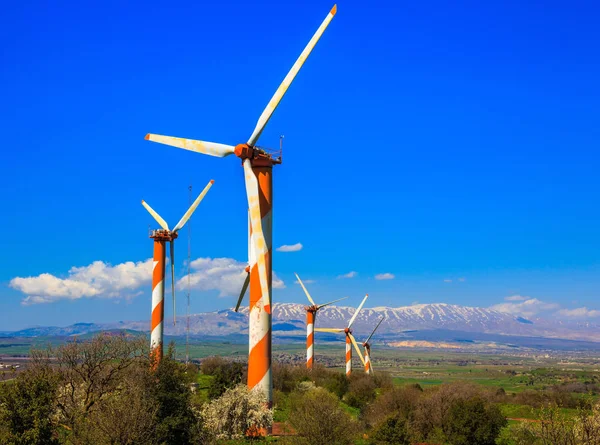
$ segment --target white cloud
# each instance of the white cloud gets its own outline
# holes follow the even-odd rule
[[[525,317],[530,317],[542,312],[557,309],[560,307],[558,304],[545,302],[535,298],[530,298],[520,302],[508,302],[497,304],[490,307],[492,309],[516,315],[521,315]]]
[[[302,250],[303,246],[300,242],[292,245],[283,245],[277,248],[276,247],[276,251],[281,252],[294,252]]]
[[[113,266],[98,260],[87,266],[79,267],[73,267],[69,270],[66,278],[62,278],[46,273],[31,277],[16,277],[10,281],[9,286],[24,293],[28,296],[21,302],[26,305],[42,303],[49,303],[61,300],[74,300],[93,297],[106,298],[132,297],[138,294],[132,291],[151,283],[153,260],[148,259],[136,263],[130,261]]]
[[[465,282],[467,280],[463,277],[461,277],[457,279],[459,280],[457,281],[461,282]]]
[[[443,281],[446,283],[452,283],[452,279],[444,279]]]
[[[390,280],[395,278],[395,275],[390,273],[382,273],[375,275],[375,279],[378,280]]]
[[[600,317],[600,310],[591,310],[586,307],[579,307],[581,308],[569,309],[562,309],[556,312],[562,316],[572,318],[591,318]]]
[[[351,271],[347,273],[340,275],[337,276],[338,279],[350,279],[356,277],[357,273],[356,271]]]
[[[190,277],[190,284],[193,289],[204,291],[218,290],[220,297],[234,296],[238,296],[247,274],[245,270],[247,263],[238,261],[230,258],[199,258],[189,263],[192,270]],[[272,287],[276,289],[285,288],[284,282],[273,272],[272,283]],[[188,281],[186,275],[176,282],[179,289],[186,289]]]
[[[519,295],[512,295],[514,296],[505,297],[505,300],[508,301],[524,301],[528,299],[528,297],[526,297]]]

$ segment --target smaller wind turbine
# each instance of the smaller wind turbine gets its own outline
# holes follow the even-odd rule
[[[307,360],[306,365],[308,369],[312,369],[314,360],[314,325],[317,313],[318,310],[326,306],[347,298],[347,296],[318,306],[314,301],[306,288],[297,273],[295,273],[299,283],[304,291],[311,305],[309,306],[305,306],[306,314],[307,338],[306,337]]]
[[[370,354],[370,345],[369,341],[372,337],[375,332],[385,318],[383,315],[374,329],[365,342],[363,342],[363,346],[365,351],[364,358],[365,373],[367,374],[371,374],[373,373],[371,365]]]
[[[178,232],[186,223],[190,218],[214,182],[214,180],[211,180],[189,208],[174,228],[170,230],[165,220],[144,201],[142,199],[142,204],[163,229],[152,230],[150,237],[154,240],[152,292],[151,333],[151,348],[152,354],[157,362],[161,360],[162,354],[164,323],[164,295],[165,261],[166,252],[165,247],[166,242],[170,243],[171,282],[173,306],[173,322],[176,322],[174,277],[175,273],[174,262],[174,241],[178,236]]]
[[[365,365],[364,359],[356,341],[352,333],[351,327],[357,317],[359,312],[368,298],[368,293],[364,298],[352,317],[348,323],[348,327],[343,329],[327,328],[316,328],[315,330],[319,332],[326,332],[335,333],[344,332],[346,340],[346,375],[349,376],[352,371],[352,350],[351,345],[354,347],[363,365]]]

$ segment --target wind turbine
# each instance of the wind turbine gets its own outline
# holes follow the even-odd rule
[[[161,360],[163,355],[164,303],[165,258],[166,256],[165,243],[170,242],[171,285],[173,305],[173,322],[176,323],[176,315],[174,277],[174,242],[178,235],[178,231],[184,226],[206,194],[215,182],[211,180],[185,213],[174,228],[170,230],[165,220],[144,201],[142,199],[142,204],[163,229],[152,230],[150,237],[154,240],[152,291],[151,334],[151,352],[156,364]]]
[[[378,323],[363,345],[365,352],[364,357],[365,373],[368,374],[372,374],[373,372],[371,367],[370,352],[370,345],[369,341],[372,337],[375,332],[385,318],[385,316],[382,316]]]
[[[265,127],[291,83],[336,13],[335,4],[302,52],[265,108],[248,140],[236,146],[224,144],[151,134],[145,135],[148,140],[212,156],[223,157],[234,154],[242,160],[244,172],[249,214],[249,243],[250,247],[248,280],[250,284],[248,386],[263,393],[270,408],[272,404],[271,350],[272,316],[271,312],[272,302],[271,294],[272,272],[272,204],[273,200],[272,177],[272,166],[281,163],[281,153],[270,153],[256,146],[257,142]]]
[[[365,362],[357,343],[352,333],[351,327],[357,317],[359,312],[368,298],[368,293],[364,298],[352,317],[348,323],[348,327],[343,329],[339,328],[316,328],[315,330],[318,332],[326,332],[335,333],[344,332],[346,340],[346,375],[349,376],[352,371],[352,349],[351,345],[354,347],[363,365],[365,365]]]
[[[318,306],[314,301],[303,283],[297,273],[295,273],[299,283],[304,291],[311,305],[309,306],[305,306],[306,314],[307,337],[306,340],[307,358],[306,365],[308,369],[312,369],[314,360],[314,325],[317,313],[318,310],[326,306],[347,298],[347,296]]]

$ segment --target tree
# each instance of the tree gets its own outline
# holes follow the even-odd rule
[[[393,445],[410,445],[411,441],[406,419],[398,415],[392,415],[383,420],[374,430],[371,438],[370,443],[376,445],[382,445],[386,444]]]
[[[444,431],[451,445],[494,445],[501,430],[507,423],[506,419],[502,414],[497,406],[493,405],[487,405],[481,398],[474,398],[465,400],[456,400],[452,405],[448,413],[448,417]]]
[[[362,410],[370,403],[375,400],[377,387],[371,375],[359,373],[361,374],[351,374],[349,386],[344,399],[348,405]]]
[[[59,375],[51,369],[47,355],[39,351],[34,351],[32,355],[32,363],[30,369],[18,375],[14,382],[5,383],[0,386],[0,443],[8,445],[52,445],[57,444],[55,414]]]
[[[269,428],[272,424],[272,411],[267,407],[265,397],[258,391],[252,391],[246,385],[240,384],[233,388],[227,389],[221,397],[213,400],[204,406],[201,412],[201,417],[208,432],[218,439],[231,439],[243,437],[249,432]]]
[[[244,367],[241,363],[235,362],[229,362],[225,361],[224,363],[214,369],[213,374],[214,379],[210,382],[209,387],[208,395],[211,400],[221,396],[226,390],[232,388],[241,382],[244,374]]]
[[[76,434],[80,423],[85,423],[86,419],[93,410],[99,409],[102,402],[112,394],[120,389],[122,378],[130,367],[147,357],[146,338],[133,336],[101,334],[96,336],[90,341],[73,341],[48,352],[56,357],[57,370],[60,375],[61,388],[58,393],[57,405],[61,423]]]
[[[290,402],[291,407],[290,422],[304,442],[310,445],[346,445],[351,442],[357,431],[356,423],[340,406],[338,398],[322,387],[300,393],[293,393]]]
[[[156,430],[156,437],[159,443],[184,445],[194,443],[196,435],[200,433],[197,429],[199,425],[191,405],[191,380],[190,375],[186,373],[186,366],[174,360],[175,347],[173,343],[171,343],[166,354],[160,362],[155,372],[146,381],[147,389],[156,408],[157,423]]]

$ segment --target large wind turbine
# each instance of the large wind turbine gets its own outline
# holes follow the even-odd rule
[[[162,228],[151,232],[150,238],[154,239],[152,292],[151,333],[151,354],[156,365],[162,359],[163,353],[164,307],[164,294],[165,260],[166,254],[165,243],[170,242],[171,283],[173,306],[173,310],[174,324],[176,319],[175,302],[174,275],[174,241],[178,236],[178,232],[187,222],[214,182],[215,181],[211,180],[185,213],[174,228],[170,230],[165,220],[144,201],[142,199],[142,204]]]
[[[383,316],[378,323],[372,332],[363,344],[365,352],[364,358],[365,374],[372,374],[372,369],[370,357],[370,350],[371,350],[369,341],[372,337],[386,316]]]
[[[365,362],[357,343],[352,333],[351,327],[357,317],[359,312],[368,298],[368,293],[364,298],[352,317],[349,322],[347,328],[316,328],[315,330],[318,332],[324,332],[337,333],[344,332],[346,340],[346,375],[349,376],[352,371],[352,347],[353,345],[363,365],[365,365]]]
[[[299,283],[304,291],[311,305],[309,306],[305,306],[306,314],[307,337],[306,340],[307,358],[306,365],[308,369],[312,369],[314,360],[314,325],[317,313],[318,310],[326,306],[347,298],[347,296],[318,306],[314,301],[303,283],[297,273],[295,273]]]
[[[336,13],[335,4],[290,70],[262,113],[251,135],[247,141],[236,146],[217,143],[150,134],[146,135],[147,140],[161,143],[217,157],[223,157],[235,154],[243,163],[249,211],[250,226],[249,279],[250,284],[248,386],[262,392],[271,407],[272,401],[271,350],[272,302],[271,294],[272,272],[272,202],[273,198],[272,181],[272,166],[281,163],[281,154],[277,157],[256,146],[259,138],[271,116],[300,69]]]

